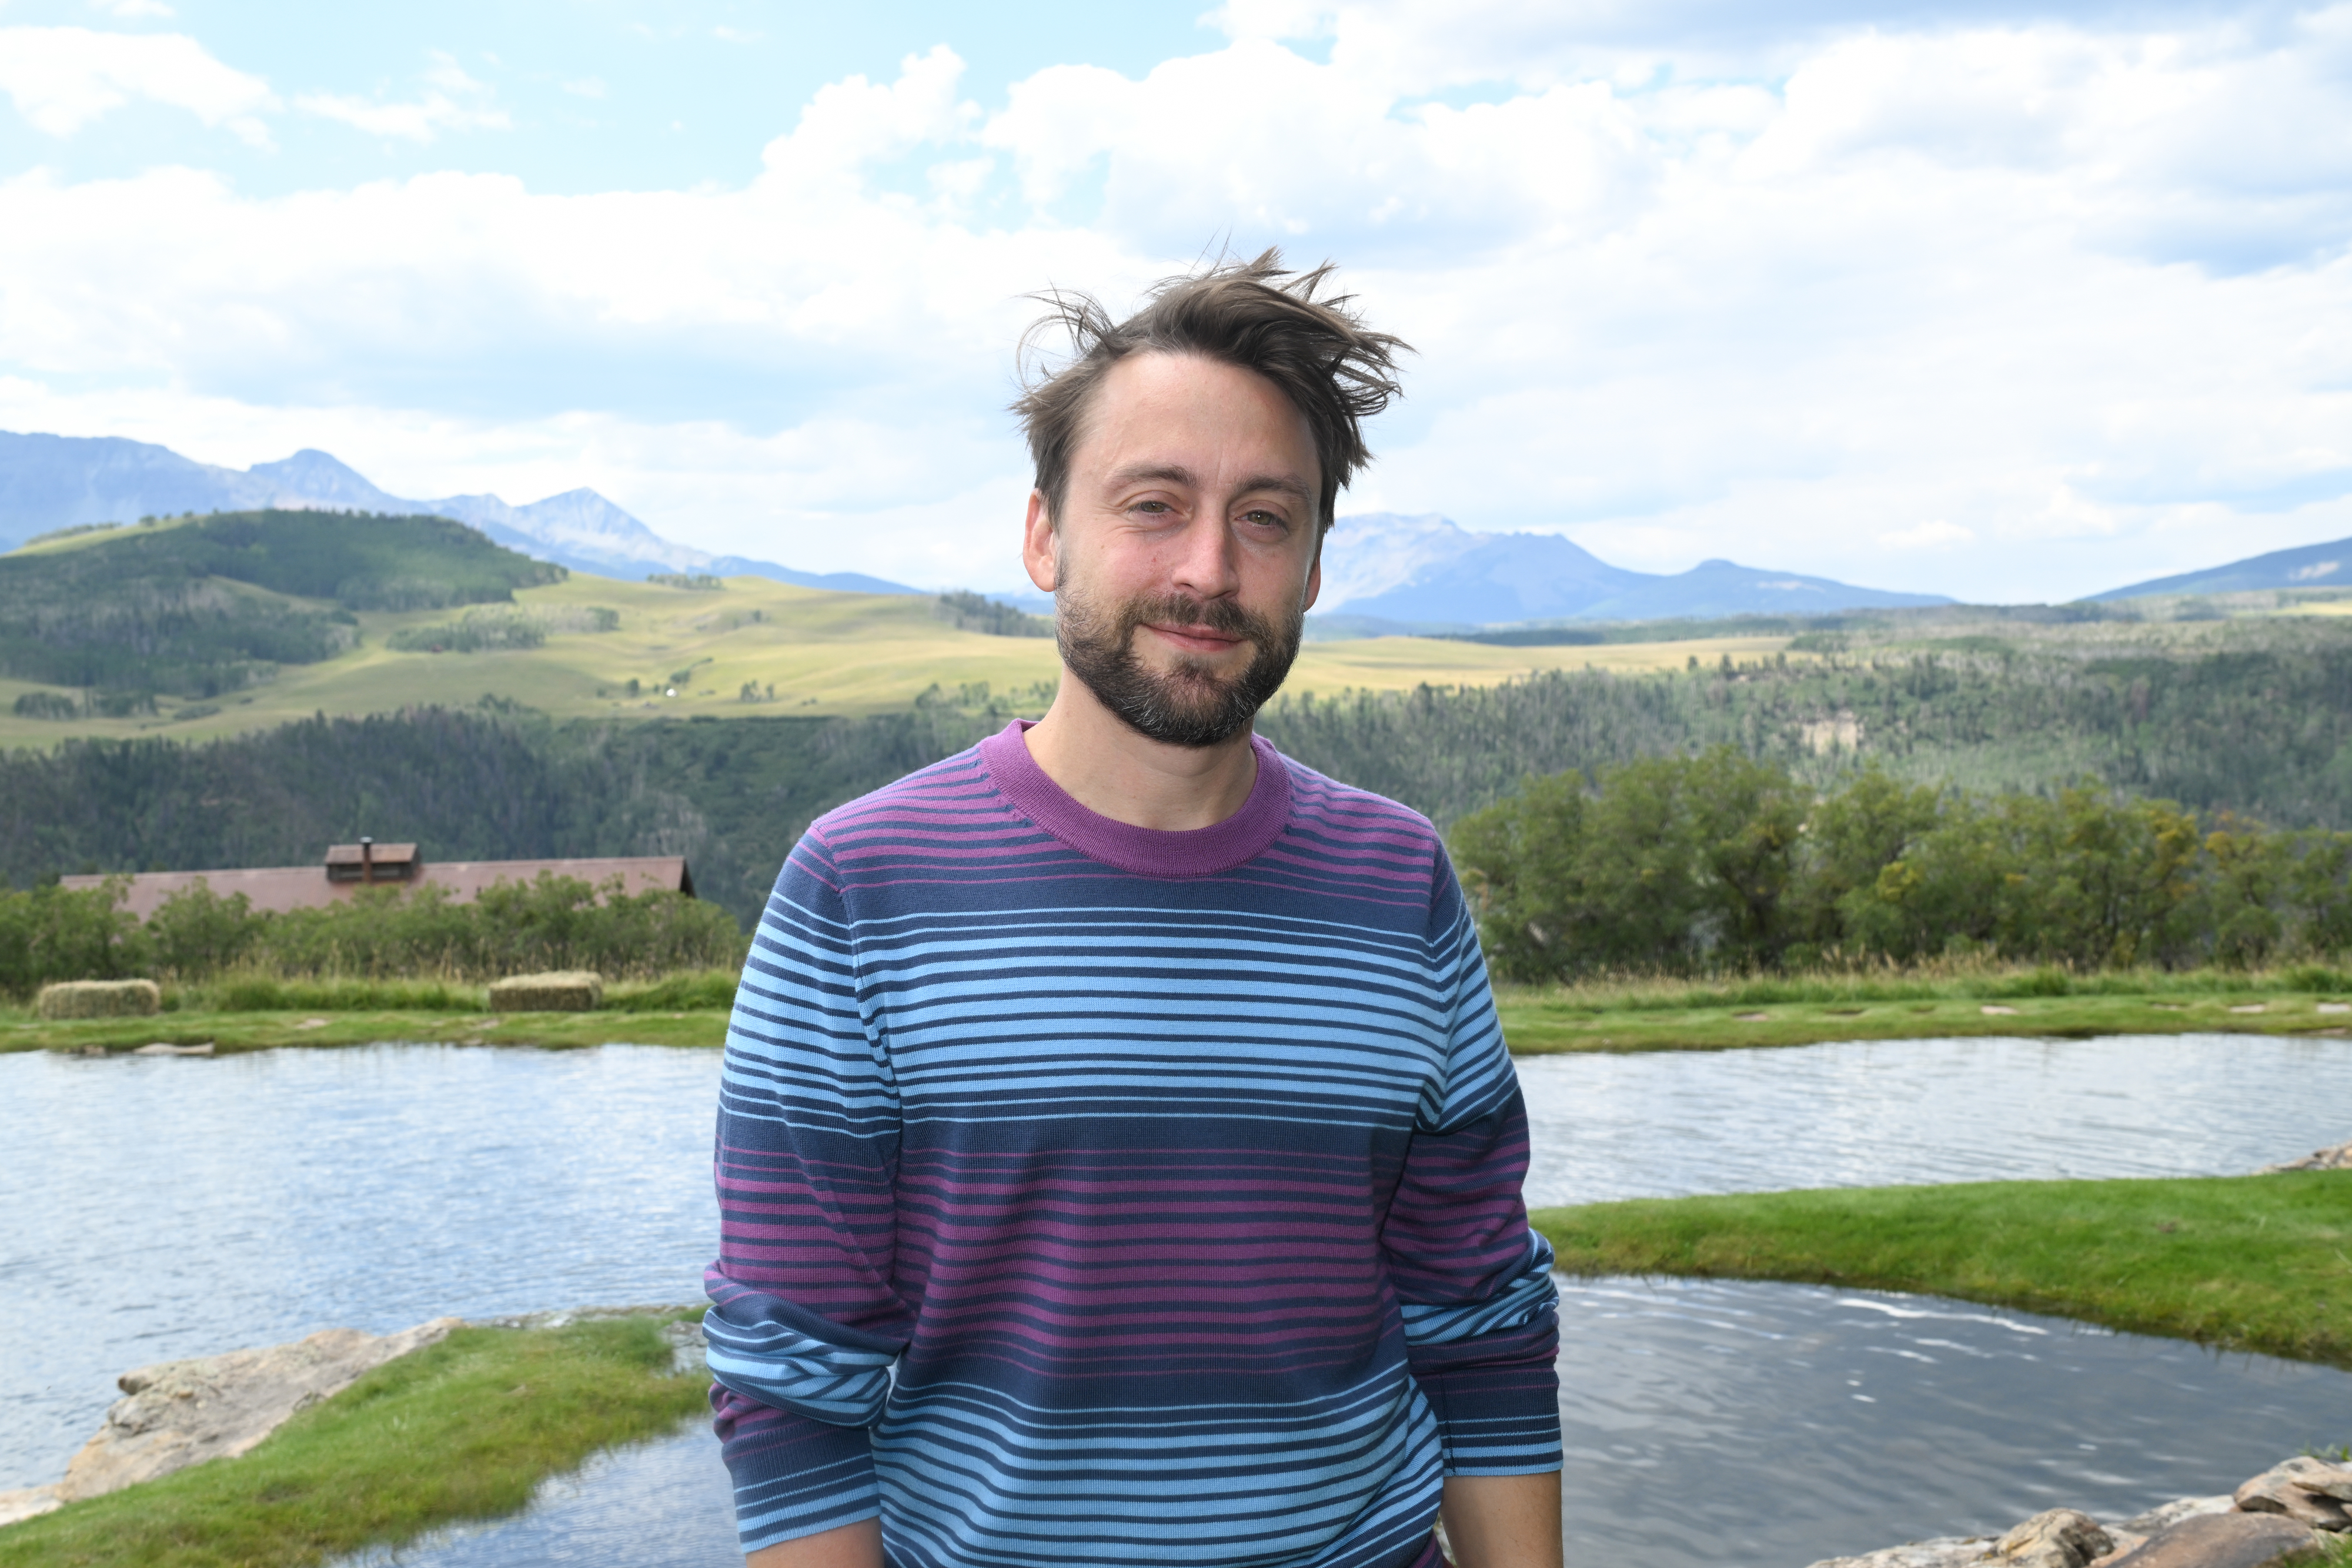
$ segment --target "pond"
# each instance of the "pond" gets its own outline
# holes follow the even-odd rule
[[[2179,1342],[2116,1334],[2054,1319],[1883,1293],[1746,1281],[1567,1281],[1563,1293],[1564,1517],[1570,1562],[1638,1568],[1791,1568],[1938,1531],[1995,1531],[2050,1506],[2076,1506],[2112,1520],[2253,1473],[2304,1446],[2341,1441],[2352,1429],[2352,1379],[2338,1372],[2263,1357],[2215,1357]],[[362,1562],[408,1568],[505,1568],[557,1563],[655,1568],[711,1568],[735,1561],[730,1499],[714,1437],[699,1422],[675,1437],[608,1456],[544,1486],[530,1511],[511,1521],[460,1530]]]
[[[715,1224],[707,1173],[716,1053],[622,1047],[563,1053],[390,1044],[352,1051],[285,1051],[206,1061],[0,1056],[0,1488],[50,1481],[103,1414],[116,1373],[142,1363],[288,1339],[335,1323],[384,1331],[447,1312],[476,1316],[564,1305],[695,1300]],[[1575,1525],[1622,1563],[1793,1563],[1883,1540],[1798,1546],[1803,1529],[1863,1517],[1843,1468],[1866,1458],[1886,1476],[1885,1539],[2014,1521],[2041,1492],[2088,1500],[2095,1471],[2125,1508],[2233,1478],[2329,1432],[2304,1430],[2352,1406],[2352,1377],[2050,1325],[1997,1410],[2003,1437],[1960,1465],[1941,1450],[2010,1329],[1944,1331],[1956,1381],[1849,1399],[1838,1367],[1916,1365],[1877,1331],[1910,1322],[1790,1286],[1572,1284],[1567,1375]],[[1546,1203],[1686,1192],[2023,1176],[2235,1173],[2352,1134],[2352,1045],[2223,1035],[2084,1041],[1915,1041],[1737,1052],[1533,1059],[1521,1062],[1538,1142],[1530,1198]],[[433,1548],[509,1553],[447,1561],[654,1563],[644,1521],[708,1438],[692,1433],[560,1484],[527,1519]],[[2242,1466],[2200,1416],[2194,1453],[2114,1438],[2158,1384],[2249,1414]],[[1677,1500],[1684,1520],[1739,1519],[1760,1555],[1691,1557],[1676,1542],[1725,1525],[1660,1525],[1644,1470],[1697,1460],[1711,1496]],[[572,1529],[586,1532],[562,1551],[488,1542],[502,1531]],[[1818,1400],[1755,1381],[1762,1365],[1826,1381]],[[1766,1547],[1753,1521],[1769,1514],[1799,1533]]]
[[[1530,1117],[1533,1155],[1526,1193],[1531,1207],[1632,1197],[1843,1186],[2242,1174],[2352,1138],[2352,1040],[2242,1035],[2191,1035],[2061,1040],[1989,1039],[1853,1042],[1786,1049],[1520,1058],[1517,1066]]]

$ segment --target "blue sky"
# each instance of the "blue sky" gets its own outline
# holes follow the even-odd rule
[[[2352,7],[1457,0],[1234,0],[1225,7],[534,4],[323,8],[161,0],[0,0],[0,428],[132,435],[237,466],[320,445],[403,495],[492,490],[515,502],[592,484],[670,536],[707,549],[929,583],[1009,587],[1025,473],[1004,408],[1027,289],[1077,284],[1119,302],[1219,243],[1341,262],[1373,315],[1422,350],[1349,507],[1442,512],[1472,528],[1561,530],[1618,564],[1672,571],[1710,557],[1989,600],[2056,599],[2352,528]]]

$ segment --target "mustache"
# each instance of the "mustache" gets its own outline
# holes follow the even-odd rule
[[[1146,623],[1185,628],[1200,628],[1245,639],[1265,647],[1276,640],[1276,630],[1265,618],[1250,612],[1232,600],[1202,601],[1187,595],[1172,594],[1130,601],[1121,615],[1123,635]]]

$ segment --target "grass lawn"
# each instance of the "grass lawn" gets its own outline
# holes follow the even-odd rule
[[[1820,1190],[1622,1202],[1536,1211],[1533,1223],[1552,1239],[1564,1272],[1774,1280],[1930,1294],[2074,1318],[2125,1330],[2352,1367],[2352,1172],[2294,1172],[2251,1177],[2001,1183]]]
[[[440,1524],[497,1517],[520,1509],[542,1479],[572,1469],[604,1448],[665,1435],[706,1406],[703,1377],[667,1375],[671,1352],[657,1335],[665,1318],[642,1317],[583,1322],[551,1331],[468,1329],[369,1374],[343,1393],[295,1416],[247,1456],[204,1464],[0,1530],[0,1568],[293,1568],[376,1544],[396,1545]]]
[[[1515,1054],[1727,1049],[1841,1040],[1997,1035],[2086,1038],[2098,1035],[2232,1032],[2338,1036],[2352,1034],[2352,984],[2332,973],[2254,975],[2206,971],[2076,977],[2027,971],[1954,977],[1832,977],[1717,981],[1644,981],[1545,988],[1498,987],[1497,1001],[1506,1035]]]

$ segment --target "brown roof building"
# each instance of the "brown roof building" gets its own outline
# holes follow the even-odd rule
[[[331,846],[321,866],[147,873],[131,875],[124,907],[143,922],[168,897],[201,880],[218,896],[244,894],[254,910],[278,913],[348,901],[367,886],[443,887],[458,902],[467,902],[499,882],[528,883],[546,872],[598,884],[618,875],[625,894],[667,890],[695,896],[690,873],[684,857],[618,857],[478,862],[425,862],[414,843],[376,843],[365,839],[357,843]],[[96,889],[109,879],[101,874],[61,877],[61,885],[70,889]]]

